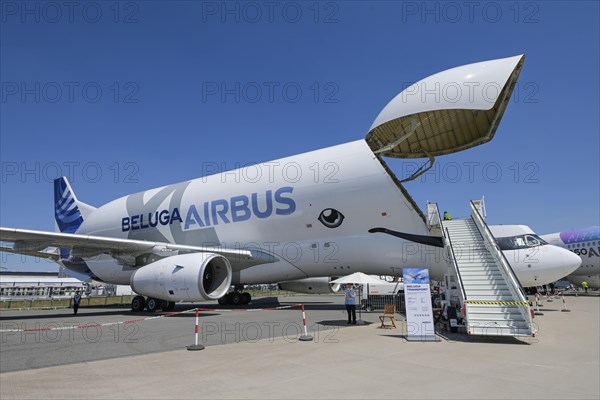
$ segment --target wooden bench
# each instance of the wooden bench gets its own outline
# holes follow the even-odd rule
[[[394,304],[385,304],[384,307],[384,311],[383,315],[380,315],[379,318],[381,322],[381,324],[380,328],[387,328],[385,327],[393,328],[391,327],[396,328],[395,321],[396,315],[396,305]],[[389,318],[391,322],[391,325],[386,325],[385,322],[386,318]]]

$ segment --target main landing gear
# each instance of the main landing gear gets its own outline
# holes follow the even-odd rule
[[[243,290],[243,286],[241,287],[235,287],[234,291],[229,293],[222,297],[217,300],[220,305],[248,305],[251,301],[251,295],[246,292],[240,292]]]
[[[157,299],[152,297],[146,298],[142,296],[135,296],[132,301],[131,305],[132,311],[136,312],[140,312],[146,309],[151,312],[155,312],[160,310],[165,311],[172,311],[175,306],[175,302]]]

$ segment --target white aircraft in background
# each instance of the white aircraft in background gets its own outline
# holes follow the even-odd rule
[[[492,139],[509,100],[524,61],[524,55],[508,58],[471,64],[444,71],[422,80],[398,95],[379,114],[365,139],[154,189],[122,197],[97,208],[79,201],[65,177],[54,181],[55,220],[60,233],[0,227],[2,251],[51,258],[69,270],[106,283],[129,285],[138,294],[131,303],[134,310],[172,309],[175,302],[223,299],[231,286],[295,280],[314,277],[343,276],[357,271],[378,275],[396,275],[401,267],[429,267],[433,279],[441,279],[448,269],[441,254],[442,238],[430,234],[423,214],[381,156],[419,158],[448,154],[482,144]],[[467,91],[458,99],[412,96],[415,90],[449,84],[462,85]],[[539,257],[572,259],[571,267],[560,271],[560,277],[568,274],[580,264],[579,258],[561,248],[549,246]],[[234,293],[240,303],[250,301],[248,294]],[[491,95],[490,85],[496,85],[498,92]],[[49,247],[59,248],[59,253],[47,252]],[[522,285],[530,285],[523,274]],[[550,269],[547,274],[553,276],[558,272]],[[524,271],[514,269],[517,277]]]
[[[561,247],[571,251],[581,257],[582,261],[581,266],[572,273],[566,276],[567,280],[572,283],[581,286],[582,282],[586,281],[590,288],[600,288],[600,226],[594,226],[592,227],[575,229],[541,236],[543,240],[553,245]]]
[[[577,259],[571,255],[566,256],[563,252],[561,256],[557,254],[551,255],[556,246],[546,241],[526,225],[489,225],[490,229],[503,253],[513,269],[520,271],[519,279],[523,279],[522,283],[524,287],[545,285],[560,279],[559,275],[565,271],[574,270],[573,266],[578,267],[581,263],[581,258]],[[554,274],[546,273],[553,270]]]

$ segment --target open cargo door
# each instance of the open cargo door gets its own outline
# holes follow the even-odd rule
[[[433,165],[433,157],[460,151],[488,142],[492,139],[508,103],[521,70],[525,56],[518,56],[470,64],[450,69],[430,76],[412,85],[404,90],[388,103],[375,120],[366,137],[367,142],[375,154],[388,157],[401,158],[419,158],[428,157]]]

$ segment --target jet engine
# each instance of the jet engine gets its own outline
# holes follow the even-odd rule
[[[230,288],[232,277],[232,270],[229,260],[221,255],[210,253],[193,253],[167,257],[142,267],[133,273],[130,280],[131,287],[138,294],[163,300],[176,301],[192,301],[215,300],[225,295]]]
[[[286,281],[278,283],[279,289],[290,291],[309,294],[326,294],[338,292],[340,285],[331,283],[332,278],[328,277],[320,277],[318,278],[309,278],[298,280]]]

